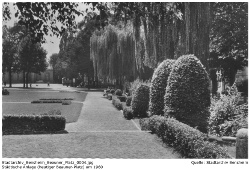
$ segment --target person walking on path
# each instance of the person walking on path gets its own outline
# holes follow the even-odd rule
[[[48,82],[48,88],[50,86],[50,82]]]

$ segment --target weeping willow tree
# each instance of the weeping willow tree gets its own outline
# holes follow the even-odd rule
[[[128,25],[122,29],[119,28],[112,25],[109,25],[102,30],[98,31],[98,30],[94,32],[90,40],[91,56],[94,65],[95,75],[99,78],[105,79],[109,82],[115,82],[120,85],[123,81],[133,79],[138,76],[138,71],[136,66],[135,49],[135,44],[132,27]]]
[[[137,61],[141,59],[144,64],[152,68],[154,68],[165,59],[170,59],[177,58],[185,54],[195,54],[202,62],[207,67],[207,60],[209,56],[209,45],[210,7],[210,3],[204,3],[200,2],[196,3],[162,2],[158,3],[153,2],[147,3],[139,2],[141,3],[125,3],[121,6],[117,5],[123,13],[120,15],[127,17],[127,13],[131,14],[128,18],[133,21],[136,47],[141,45],[140,44],[142,40],[145,48],[144,57],[140,59],[140,55],[136,55]],[[127,10],[131,8],[131,12]]]
[[[121,17],[117,18],[128,24],[122,28],[110,25],[99,31],[95,31],[91,38],[91,55],[94,65],[96,76],[100,77],[105,77],[109,79],[118,81],[127,80],[131,77],[136,77],[148,67],[153,69],[156,68],[159,63],[166,59],[170,59],[177,58],[185,54],[193,54],[197,56],[206,67],[208,67],[207,60],[209,57],[209,36],[210,14],[210,3],[174,3],[166,2],[156,3],[152,2],[148,3],[138,2],[140,3],[117,3],[115,7],[117,10],[114,12],[119,12]],[[125,21],[122,17],[125,16]]]

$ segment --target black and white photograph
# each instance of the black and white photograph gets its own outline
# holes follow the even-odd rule
[[[101,169],[105,170],[120,169],[165,169],[169,165],[201,168],[208,167],[221,169],[236,166],[243,169],[249,167],[248,162],[248,1],[236,2],[180,2],[70,2],[51,2],[47,1],[13,2],[2,2],[1,50],[2,86],[2,130],[1,169]]]

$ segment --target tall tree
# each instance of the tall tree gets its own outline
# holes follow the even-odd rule
[[[208,2],[185,2],[180,5],[183,15],[183,19],[181,23],[180,35],[181,35],[179,48],[180,47],[181,48],[180,53],[180,55],[187,54],[194,54],[202,63],[207,69],[208,72],[209,68],[208,62],[209,58],[209,35],[210,31],[211,15],[211,10],[210,3]]]
[[[18,49],[18,53],[20,70],[22,70],[24,79],[23,82],[24,88],[26,83],[26,87],[28,87],[29,80],[28,79],[29,75],[31,72],[35,73],[39,73],[45,71],[48,65],[46,61],[46,56],[47,52],[43,48],[40,43],[33,43],[32,39],[30,35],[27,35],[26,37],[22,39],[19,45]]]
[[[76,31],[77,25],[76,20],[75,22],[76,16],[84,15],[84,11],[79,9],[78,7],[80,3],[76,2],[19,2],[15,3],[12,3],[16,10],[15,14],[15,18],[17,18],[19,24],[25,26],[30,33],[33,42],[40,42],[45,43],[45,35],[51,35],[53,34],[61,37],[66,30]],[[100,27],[104,27],[108,20],[108,16],[106,15],[107,9],[107,3],[101,2],[83,2],[80,4],[84,4],[86,8],[86,13],[89,9],[95,11],[96,9],[100,11],[100,14],[97,14],[96,21],[96,26]],[[3,22],[11,19],[10,3],[6,2],[2,5],[3,13]]]
[[[56,72],[56,65],[58,61],[59,55],[56,53],[55,53],[51,55],[49,60],[49,64],[50,64],[53,70],[53,80],[54,82],[58,82],[58,80],[56,81],[57,78],[55,77],[57,77]]]
[[[17,41],[16,37],[12,34],[11,35],[10,29],[5,26],[3,28],[3,36],[2,41],[3,39],[2,46],[2,71],[5,75],[6,70],[8,72],[9,76],[9,87],[12,87],[12,71],[13,73],[16,69],[17,55]]]

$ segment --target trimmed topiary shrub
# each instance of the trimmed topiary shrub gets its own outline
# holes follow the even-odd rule
[[[107,97],[109,100],[112,100],[112,94],[108,94]]]
[[[111,94],[114,94],[115,92],[114,88],[113,90],[112,88],[110,91]]]
[[[131,106],[132,96],[128,96],[126,100],[126,106]]]
[[[167,81],[173,65],[175,61],[176,60],[172,60],[168,59],[166,60],[164,60],[157,68],[154,72],[151,83],[150,90],[150,95],[149,110],[151,115],[164,115],[164,97],[167,84]]]
[[[53,132],[60,131],[65,129],[66,120],[64,117],[55,115],[4,115],[2,121],[2,128],[3,134],[23,134],[27,133],[46,132]]]
[[[118,110],[122,110],[123,108],[123,106],[119,99],[117,97],[113,96],[112,99],[112,103]]]
[[[200,61],[195,56],[191,55],[185,55],[178,58],[173,67],[168,80],[168,84],[166,88],[166,92],[164,98],[165,109],[165,113],[167,116],[174,117],[178,120],[193,127],[197,127],[201,131],[207,133],[208,119],[210,114],[208,110],[210,105],[210,99],[209,80],[208,75],[204,67]]]
[[[133,118],[133,113],[131,107],[125,107],[123,110],[123,114],[125,118],[129,120]]]
[[[149,118],[140,119],[140,125],[142,130],[149,130],[157,134],[161,138],[163,142],[173,147],[186,158],[197,158],[201,159],[210,158],[230,158],[226,150],[215,143],[207,141],[207,135],[203,133],[198,130],[176,120],[172,118],[168,118],[161,116],[154,115]]]
[[[115,92],[115,95],[120,96],[122,96],[122,91],[119,89],[118,88]]]
[[[149,86],[141,84],[142,85],[139,85],[135,92],[133,97],[132,98],[131,104],[134,116],[142,117],[146,117],[147,115],[148,106],[149,102]]]

